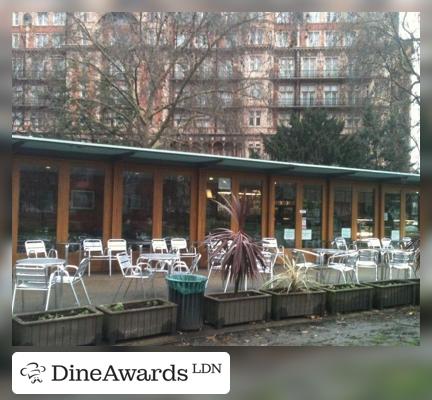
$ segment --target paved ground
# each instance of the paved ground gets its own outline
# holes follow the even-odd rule
[[[420,314],[419,307],[405,307],[396,309],[388,309],[381,311],[375,310],[367,312],[343,315],[332,318],[315,319],[305,323],[294,323],[284,326],[261,326],[256,330],[252,324],[248,330],[230,333],[215,334],[199,337],[180,336],[177,346],[318,346],[420,346]]]

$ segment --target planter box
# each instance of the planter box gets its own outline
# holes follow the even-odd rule
[[[374,289],[374,307],[378,309],[407,305],[413,304],[414,298],[414,288],[415,284],[414,282],[399,280],[393,280],[389,281],[382,281],[366,283]]]
[[[416,278],[414,279],[410,279],[408,280],[414,283],[413,290],[413,304],[416,305],[420,305],[420,278]]]
[[[218,328],[228,325],[240,324],[255,321],[269,320],[271,312],[271,295],[253,290],[248,291],[240,292],[234,297],[234,293],[217,293],[204,296],[204,320],[208,323]]]
[[[13,316],[12,323],[13,345],[35,346],[59,346],[82,345],[89,345],[100,344],[102,337],[103,314],[91,306],[82,306],[84,307],[69,308],[33,313],[24,313]],[[52,319],[38,319],[52,314],[60,314],[64,316]]]
[[[104,338],[111,344],[121,340],[134,339],[157,335],[174,333],[176,328],[177,305],[161,299],[148,299],[135,301],[123,302],[124,309],[117,311],[111,310],[109,305],[104,305],[96,307],[104,314],[103,323]],[[149,305],[154,302],[156,305]]]
[[[327,293],[327,301],[326,303],[328,314],[345,313],[365,310],[369,310],[372,308],[373,300],[373,289],[372,287],[360,284],[350,288],[346,288],[345,285],[336,285],[324,289]]]
[[[272,296],[271,305],[271,318],[274,320],[279,320],[285,318],[312,315],[323,315],[325,310],[326,291],[320,290],[312,291],[308,292],[284,293],[270,289],[266,290],[262,290],[262,292],[270,294]]]

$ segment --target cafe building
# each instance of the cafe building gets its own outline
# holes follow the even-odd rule
[[[246,222],[246,232],[258,239],[264,237],[276,237],[279,244],[289,248],[312,248],[328,246],[334,237],[342,236],[349,241],[371,237],[388,237],[396,241],[406,237],[419,237],[419,201],[420,175],[414,174],[252,159],[69,141],[12,135],[13,160],[12,181],[12,235],[14,260],[25,257],[24,242],[30,239],[43,239],[48,245],[61,251],[70,242],[70,257],[77,259],[81,240],[88,238],[100,238],[105,242],[111,238],[124,238],[134,247],[148,243],[151,238],[182,237],[199,244],[208,232],[220,227],[236,228],[235,223],[215,201],[232,195],[245,196],[250,200],[250,212]]]

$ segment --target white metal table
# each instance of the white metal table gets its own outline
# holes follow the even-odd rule
[[[172,267],[175,262],[180,260],[180,257],[178,253],[142,253],[138,258],[148,262],[154,261],[159,262],[165,262],[167,263],[169,267],[168,272],[171,273]]]

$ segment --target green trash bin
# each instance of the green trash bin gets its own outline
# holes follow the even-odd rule
[[[169,301],[170,301],[178,305],[177,312],[177,328],[180,330],[199,330],[202,328],[203,320],[204,294],[207,280],[206,276],[191,274],[174,274],[166,276],[169,294]]]

